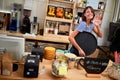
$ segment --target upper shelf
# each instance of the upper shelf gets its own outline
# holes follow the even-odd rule
[[[76,4],[76,8],[79,9],[85,9],[85,7],[81,7],[77,5]],[[103,9],[94,9],[94,11],[106,11]]]
[[[74,6],[75,4],[75,2],[66,1],[60,0],[48,0],[48,4],[51,5],[57,6],[70,8],[74,8],[73,4]]]
[[[60,0],[49,0],[49,2],[55,2],[65,4],[69,4],[73,5],[75,3],[73,2]]]

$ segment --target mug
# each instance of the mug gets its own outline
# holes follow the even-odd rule
[[[109,60],[109,59],[93,58],[87,57],[79,59],[79,64],[84,68],[87,73],[94,74],[99,74],[103,72],[106,68],[108,64]]]

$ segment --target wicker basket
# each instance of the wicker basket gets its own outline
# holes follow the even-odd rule
[[[114,64],[107,69],[108,72],[108,76],[114,79],[119,80],[120,80],[120,64],[114,63],[112,63]]]

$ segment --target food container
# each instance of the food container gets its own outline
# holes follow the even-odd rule
[[[51,60],[55,58],[55,54],[56,50],[54,47],[45,47],[44,50],[44,58],[50,60]]]
[[[73,9],[69,8],[65,8],[65,13],[64,17],[67,19],[72,19],[73,17]]]
[[[2,55],[1,59],[2,58],[1,62],[1,66],[2,70],[1,68],[2,72],[1,74],[6,76],[10,76],[12,74],[13,70],[13,63],[11,62],[13,62],[12,58],[13,60],[13,55],[9,53],[2,54]]]
[[[56,7],[56,17],[61,18],[63,18],[64,14],[64,8],[60,7]]]
[[[53,17],[55,16],[55,12],[56,8],[57,7],[49,5],[48,8],[47,15]]]
[[[67,57],[64,56],[60,56],[56,59],[55,60],[52,65],[52,74],[57,77],[63,77],[67,74],[68,70]]]
[[[68,68],[70,69],[74,68],[75,64],[75,59],[77,56],[75,54],[71,53],[66,53],[65,56],[67,57],[68,61]]]

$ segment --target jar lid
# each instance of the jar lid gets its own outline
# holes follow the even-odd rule
[[[69,58],[76,58],[77,56],[75,54],[71,53],[66,53],[65,56]]]

